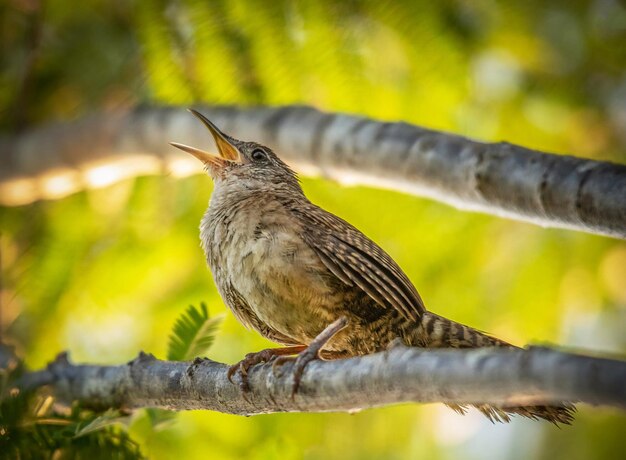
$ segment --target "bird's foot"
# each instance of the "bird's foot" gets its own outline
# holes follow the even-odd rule
[[[230,367],[227,373],[227,376],[230,382],[234,384],[233,377],[238,371],[241,377],[239,385],[242,391],[246,392],[249,391],[248,378],[248,369],[257,364],[269,362],[277,356],[294,355],[306,349],[306,346],[302,345],[288,347],[276,348],[262,350],[258,352],[249,353],[238,363]]]
[[[340,331],[348,325],[348,321],[346,317],[341,317],[328,326],[304,349],[296,356],[283,356],[277,357],[272,366],[273,372],[279,366],[289,361],[295,360],[293,368],[294,380],[291,396],[293,400],[299,388],[303,372],[308,363],[316,359],[321,358],[321,354],[325,355],[321,349]]]

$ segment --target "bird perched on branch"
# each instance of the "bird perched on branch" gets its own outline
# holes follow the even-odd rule
[[[199,112],[192,110],[212,134],[218,150],[217,155],[181,144],[171,143],[201,160],[215,184],[210,203],[201,223],[201,242],[220,294],[240,322],[271,340],[285,346],[247,355],[245,359],[230,369],[229,378],[239,371],[244,384],[248,368],[255,364],[296,355],[294,393],[298,386],[303,369],[310,360],[319,357],[329,359],[362,355],[384,350],[393,342],[399,341],[407,346],[435,348],[511,347],[508,343],[427,311],[415,287],[394,260],[375,243],[350,224],[310,202],[304,194],[296,175],[271,149],[257,143],[240,141],[225,134]],[[555,423],[571,423],[574,407],[564,404],[556,406],[476,406],[492,420],[509,421],[509,414],[545,419]],[[463,406],[452,406],[456,411],[464,412]]]

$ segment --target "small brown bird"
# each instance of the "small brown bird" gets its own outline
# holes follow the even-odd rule
[[[247,367],[276,357],[299,354],[296,361],[295,390],[306,363],[319,356],[329,359],[362,355],[384,350],[395,340],[408,346],[438,348],[511,347],[508,343],[427,311],[413,284],[388,254],[349,223],[313,204],[305,196],[295,173],[268,148],[257,143],[239,141],[223,133],[199,112],[191,110],[210,131],[220,153],[216,155],[177,143],[171,144],[199,158],[215,183],[208,210],[201,221],[201,242],[219,292],[239,321],[271,340],[286,346],[250,354],[229,372],[229,377],[239,370],[245,383]],[[564,404],[557,406],[477,406],[490,420],[509,421],[509,414],[517,414],[534,419],[541,418],[552,422],[570,424],[574,406]],[[462,406],[452,406],[458,412],[465,412]]]

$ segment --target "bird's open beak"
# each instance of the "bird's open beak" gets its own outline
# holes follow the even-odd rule
[[[208,128],[212,135],[219,152],[219,156],[210,153],[190,146],[174,142],[170,142],[171,145],[193,155],[208,166],[213,166],[222,167],[231,162],[241,163],[241,156],[237,148],[228,140],[227,136],[223,133],[209,120],[199,112],[193,109],[188,110],[199,119]]]

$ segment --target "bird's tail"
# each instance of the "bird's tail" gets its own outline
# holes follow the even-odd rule
[[[422,318],[410,341],[417,345],[429,348],[469,348],[492,347],[513,347],[513,345],[472,328],[426,311]],[[534,419],[544,419],[553,423],[571,424],[575,408],[571,403],[552,406],[504,406],[476,405],[478,409],[492,421],[510,422],[510,414],[515,414]],[[465,407],[458,405],[448,405],[459,413],[465,413]]]
[[[493,347],[513,347],[513,345],[472,328],[440,316],[430,312],[425,312],[423,315],[416,333],[421,346],[429,348],[470,348]]]

